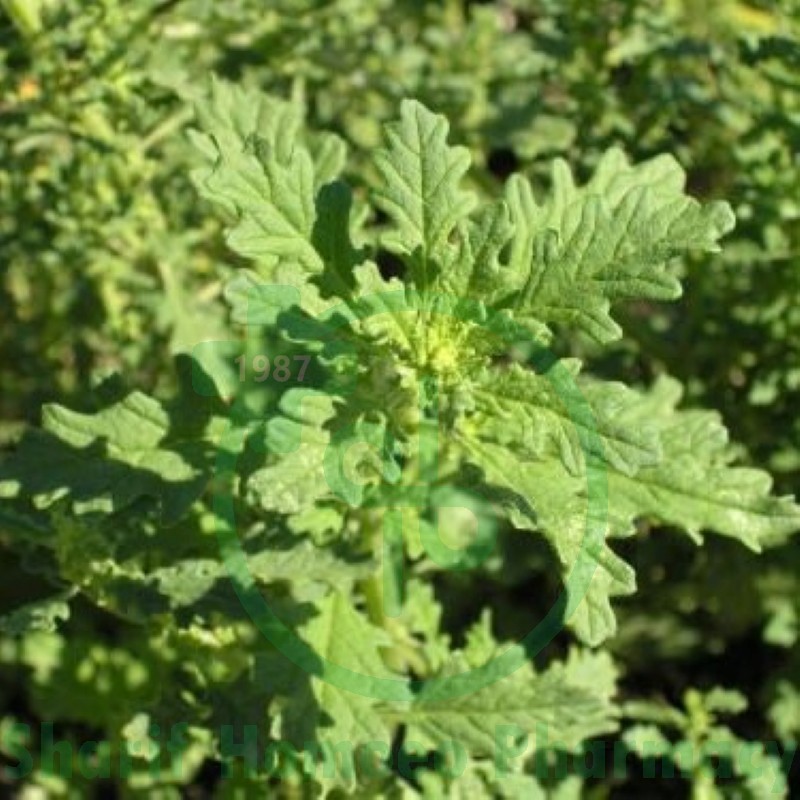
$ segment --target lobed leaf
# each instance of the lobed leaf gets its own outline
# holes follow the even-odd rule
[[[444,117],[433,113],[416,100],[404,100],[401,105],[399,121],[385,126],[386,145],[373,156],[384,183],[375,193],[375,202],[397,226],[392,244],[394,249],[412,258],[413,279],[417,289],[423,292],[430,286],[437,272],[450,263],[456,252],[450,240],[459,222],[467,216],[476,203],[474,195],[461,189],[459,184],[471,165],[468,149],[447,145],[448,123]]]
[[[685,174],[673,157],[662,156],[632,167],[620,150],[610,150],[603,156],[591,180],[583,186],[577,186],[565,162],[555,161],[552,172],[552,190],[545,200],[538,202],[529,181],[517,175],[508,180],[506,197],[515,231],[504,282],[514,288],[507,299],[520,318],[532,317],[542,322],[576,326],[603,344],[621,337],[621,330],[610,316],[611,304],[626,298],[668,300],[678,297],[681,291],[678,279],[667,270],[672,258],[693,251],[718,251],[718,239],[733,228],[735,218],[727,203],[716,202],[704,205],[684,194]]]

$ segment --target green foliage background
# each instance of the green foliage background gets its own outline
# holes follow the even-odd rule
[[[192,108],[207,97],[209,74],[289,100],[302,110],[308,132],[335,132],[349,147],[344,176],[355,187],[354,216],[376,235],[364,188],[379,179],[371,154],[409,96],[450,120],[450,141],[468,148],[474,165],[467,182],[483,203],[499,197],[507,174],[521,172],[544,194],[553,157],[563,157],[584,181],[611,146],[620,146],[635,164],[661,153],[672,153],[688,173],[688,192],[704,201],[728,200],[738,220],[719,253],[684,254],[677,265],[684,295],[669,306],[642,299],[622,305],[617,315],[627,337],[604,349],[577,328],[554,340],[557,351],[581,356],[595,375],[643,389],[668,374],[685,386],[684,404],[719,410],[742,463],[770,471],[778,495],[800,493],[800,13],[797,2],[512,0],[481,3],[344,0],[97,2],[5,0],[0,25],[0,381],[0,441],[11,454],[49,401],[90,413],[107,407],[134,388],[161,399],[190,394],[182,358],[198,340],[232,336],[223,288],[246,260],[226,247],[224,231],[232,216],[199,196],[191,177],[203,162],[188,132],[199,125]],[[274,673],[249,624],[206,629],[180,614],[158,631],[141,623],[164,610],[145,604],[128,615],[81,582],[117,548],[213,559],[216,554],[207,507],[169,527],[148,510],[88,526],[63,508],[8,501],[0,509],[0,609],[24,609],[0,619],[0,729],[16,721],[55,720],[66,737],[122,742],[139,736],[149,719],[190,719],[197,770],[187,781],[213,792],[214,726],[258,720],[259,686]],[[616,549],[636,569],[637,593],[614,601],[618,632],[598,651],[573,649],[573,634],[563,633],[536,663],[542,669],[562,662],[596,688],[613,707],[615,736],[633,743],[644,726],[666,738],[664,748],[710,736],[725,713],[726,736],[793,743],[800,737],[800,545],[796,537],[757,556],[734,541],[710,535],[702,548],[652,519]],[[360,787],[363,796],[637,797],[775,797],[746,778],[716,784],[703,769],[683,781],[544,779],[495,786],[478,759],[459,782],[421,768],[413,780]],[[507,565],[494,576],[500,586],[492,598],[453,592],[440,628],[457,639],[491,599],[494,635],[513,637],[520,616],[535,616],[559,588],[543,554],[532,548],[520,561],[535,577]],[[218,414],[212,399],[167,407],[169,430],[198,431]],[[66,593],[26,613],[25,604],[53,595],[49,564],[40,545],[53,524],[59,529],[58,561]],[[121,796],[180,796],[174,784],[147,785],[146,762],[135,779],[117,785]],[[89,787],[37,773],[26,779],[54,796],[88,796]],[[439,626],[421,588],[416,623],[423,632]],[[472,633],[473,657],[489,634],[479,622]],[[315,795],[320,786],[281,787],[290,796]],[[170,508],[193,505],[176,488]],[[234,796],[230,780],[216,789],[218,797]],[[354,787],[325,787],[353,797]]]

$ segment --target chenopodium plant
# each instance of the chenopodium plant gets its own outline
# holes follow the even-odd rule
[[[787,796],[786,777],[795,749],[783,759],[774,743],[767,744],[742,740],[719,717],[740,714],[748,708],[748,699],[736,690],[715,687],[705,693],[691,688],[684,693],[680,710],[665,703],[635,701],[624,704],[623,715],[637,721],[625,730],[622,737],[628,747],[643,760],[646,774],[673,778],[677,770],[692,782],[692,797],[713,799],[731,796],[762,797]],[[725,778],[725,787],[717,785],[715,778]]]
[[[668,301],[681,291],[669,263],[687,250],[714,250],[734,219],[726,203],[702,205],[684,194],[684,172],[669,155],[633,167],[619,150],[607,152],[589,181],[580,186],[562,161],[553,164],[551,192],[541,198],[522,174],[511,177],[501,198],[480,204],[465,183],[471,160],[466,149],[448,144],[448,122],[412,99],[403,102],[373,158],[373,191],[356,194],[339,178],[345,148],[335,136],[308,133],[294,105],[216,82],[199,109],[195,141],[207,162],[194,176],[200,191],[230,218],[229,247],[252,263],[225,291],[241,337],[199,345],[180,358],[183,391],[171,402],[106,389],[104,405],[93,415],[47,406],[43,431],[32,431],[2,468],[0,490],[9,502],[3,517],[23,558],[63,588],[58,596],[27,606],[0,620],[7,633],[54,629],[77,594],[148,629],[150,652],[163,652],[161,698],[129,707],[130,720],[188,718],[211,755],[225,759],[225,743],[212,723],[231,717],[255,721],[265,738],[301,749],[344,744],[367,758],[357,776],[375,792],[411,771],[434,793],[462,789],[488,796],[536,789],[530,755],[550,742],[568,750],[616,727],[615,670],[608,654],[591,651],[615,632],[612,598],[635,592],[635,571],[614,551],[614,539],[633,535],[640,517],[681,529],[699,543],[704,530],[735,538],[755,552],[779,542],[800,525],[800,511],[791,498],[771,496],[767,473],[735,464],[725,430],[714,412],[679,409],[681,386],[664,376],[646,391],[589,376],[577,360],[556,355],[558,330],[579,330],[605,344],[623,334],[611,314],[612,304],[635,296]],[[566,588],[550,610],[514,645],[488,607],[473,626],[454,626],[446,600],[499,579],[534,537],[548,545]],[[567,624],[579,641],[562,660],[536,669],[532,659]],[[308,773],[303,778],[325,786],[353,785],[353,772]],[[428,766],[397,754],[438,752]],[[183,668],[180,694],[169,687]]]

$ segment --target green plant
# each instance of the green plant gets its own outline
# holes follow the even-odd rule
[[[387,770],[363,760],[361,770],[268,778],[286,794],[333,790],[393,796],[410,782],[433,795],[465,791],[512,795],[548,783],[524,757],[503,773],[495,767],[509,729],[515,740],[546,733],[569,750],[618,727],[614,668],[608,655],[572,645],[562,659],[532,659],[564,623],[583,645],[599,646],[617,630],[612,599],[635,591],[635,571],[615,550],[644,520],[681,529],[699,544],[704,530],[730,537],[757,551],[781,544],[800,524],[800,511],[790,498],[771,496],[767,473],[732,463],[736,454],[714,412],[679,409],[681,385],[663,375],[647,390],[589,376],[577,359],[558,356],[576,332],[603,347],[623,336],[611,307],[624,299],[671,300],[681,292],[671,261],[686,252],[714,251],[734,220],[726,203],[701,204],[684,194],[684,171],[667,155],[634,166],[616,149],[604,154],[588,183],[576,183],[564,161],[554,162],[550,192],[540,199],[527,179],[515,174],[498,200],[480,199],[461,183],[470,166],[469,152],[447,142],[448,123],[416,101],[404,101],[371,160],[372,188],[351,190],[341,178],[346,146],[335,136],[307,131],[296,105],[217,82],[197,111],[200,130],[192,137],[206,163],[194,173],[195,184],[228,221],[227,245],[250,262],[225,288],[234,326],[230,341],[177,343],[177,395],[163,402],[107,379],[89,414],[47,405],[41,430],[30,431],[0,469],[7,544],[23,567],[33,567],[59,594],[31,600],[0,623],[22,641],[4,651],[32,671],[39,711],[99,728],[114,749],[152,736],[147,726],[187,721],[192,736],[183,765],[230,756],[219,726],[231,725],[238,742],[256,725],[259,747],[350,744],[358,753],[376,744]],[[57,628],[77,605],[119,618],[126,632],[122,648],[93,644],[91,631],[67,638]],[[493,586],[500,595],[537,573],[544,591],[521,612],[489,614]],[[108,709],[84,702],[87,674],[103,678],[115,700]],[[131,789],[172,783],[141,757]],[[264,784],[265,774],[239,774],[220,789]],[[546,639],[525,637],[541,616],[550,621]],[[567,586],[549,594],[547,575],[555,566]],[[448,746],[464,756],[460,774],[448,768]],[[409,768],[415,748],[435,755]]]
[[[717,783],[716,777],[725,778],[729,788],[733,779],[741,783],[740,791],[746,796],[759,797],[787,793],[785,777],[789,765],[781,762],[781,754],[777,749],[739,739],[733,731],[719,720],[720,716],[741,714],[748,706],[747,699],[738,692],[715,687],[708,692],[686,691],[681,710],[662,703],[634,702],[625,707],[624,714],[638,721],[626,729],[622,737],[634,752],[646,761],[659,760],[663,774],[672,775],[677,769],[690,779],[692,786],[692,797],[701,800],[725,797],[725,789]]]

